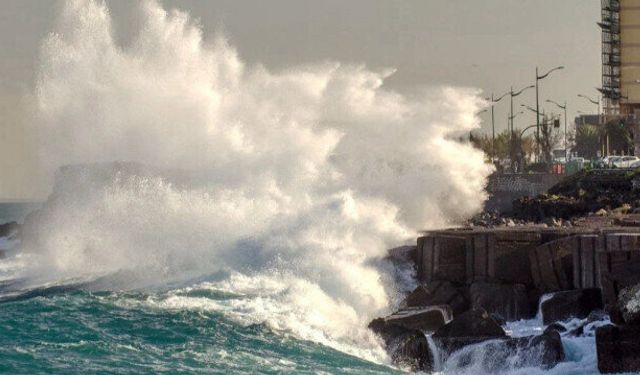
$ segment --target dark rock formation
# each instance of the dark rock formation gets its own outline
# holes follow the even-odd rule
[[[481,308],[474,308],[456,317],[451,321],[436,331],[432,336],[440,348],[446,353],[451,353],[467,345],[493,339],[506,337],[504,330],[492,319],[487,311]]]
[[[547,369],[553,367],[565,359],[565,355],[560,336],[558,332],[553,331],[541,334],[543,335],[506,339],[502,345],[496,345],[494,350],[488,357],[491,365],[487,366],[490,372],[495,372],[508,366],[512,368],[530,367],[541,367]],[[514,360],[509,361],[509,357],[516,359]]]
[[[420,331],[393,324],[387,324],[383,318],[378,318],[369,323],[369,328],[375,332],[382,338],[394,364],[412,369],[414,371],[432,371],[433,358],[428,346],[427,340],[424,334]]]
[[[532,277],[536,288],[544,293],[573,289],[573,255],[576,248],[578,239],[575,237],[565,237],[545,243],[530,250],[529,253]]]
[[[545,328],[544,333],[554,332],[554,331],[559,333],[566,332],[567,330],[567,328],[563,325],[559,323],[553,323],[551,324]]]
[[[548,299],[541,304],[541,310],[544,324],[546,325],[557,321],[561,321],[573,318],[585,319],[592,311],[603,308],[602,296],[600,289],[592,288],[588,289],[582,289],[558,292],[554,294]]]
[[[394,338],[387,343],[387,348],[390,348],[390,353],[393,363],[401,367],[409,368],[413,371],[431,371],[433,368],[433,358],[428,345],[427,339],[420,331],[414,330],[410,330]]]
[[[369,326],[374,332],[379,333],[383,332],[387,326],[398,326],[410,329],[419,330],[423,332],[433,332],[444,325],[454,317],[450,307],[446,305],[439,305],[437,306],[419,307],[403,309],[387,317],[375,319]]]
[[[472,308],[482,308],[491,314],[496,314],[508,321],[512,321],[527,318],[531,316],[529,308],[529,300],[525,286],[521,284],[508,285],[491,283],[475,283],[470,286],[470,299]]]
[[[622,318],[626,324],[633,325],[640,325],[640,284],[636,284],[636,285],[624,288],[620,292],[618,298],[617,306],[620,312]]]
[[[524,367],[541,367],[545,369],[553,367],[565,359],[565,355],[559,334],[553,330],[538,336],[511,338],[501,338],[489,341],[485,343],[464,348],[451,356],[449,364],[456,368],[463,368],[473,365],[475,369],[481,370],[477,373],[501,373]]]
[[[14,221],[13,222],[3,223],[5,224],[0,224],[0,237],[8,237],[17,234],[20,228],[20,225]]]
[[[404,307],[418,307],[442,305],[446,305],[450,306],[454,314],[458,314],[467,310],[469,305],[468,302],[460,288],[456,287],[453,283],[445,281],[435,281],[426,286],[418,286],[413,292],[408,295],[402,305]]]
[[[601,373],[635,372],[640,371],[640,340],[640,327],[636,326],[619,327],[612,325],[607,325],[596,329],[596,340],[598,363],[598,368]]]

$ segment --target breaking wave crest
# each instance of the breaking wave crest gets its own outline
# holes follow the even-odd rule
[[[101,288],[140,288],[177,285],[179,290],[195,285],[246,297],[224,305],[204,297],[177,295],[157,303],[163,308],[215,308],[236,319],[262,322],[280,330],[376,361],[385,356],[365,326],[370,318],[386,309],[396,287],[380,268],[385,249],[413,240],[417,230],[438,227],[478,212],[485,198],[484,183],[492,168],[484,163],[482,153],[458,139],[480,124],[475,114],[484,104],[476,90],[446,87],[424,89],[420,96],[410,97],[385,89],[384,81],[393,70],[374,71],[363,66],[326,62],[273,72],[262,66],[247,66],[222,36],[205,41],[200,26],[181,10],[166,11],[154,0],[141,3],[137,35],[125,46],[116,44],[107,5],[87,0],[65,2],[53,32],[43,42],[37,91],[37,115],[34,121],[43,169],[57,181],[47,204],[25,224],[23,252],[28,258],[23,277],[44,282],[110,276]]]

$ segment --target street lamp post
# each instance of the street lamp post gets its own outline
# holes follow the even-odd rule
[[[514,93],[513,88],[514,87],[511,87],[510,92],[510,114],[509,118],[510,130],[509,136],[510,142],[510,149],[513,145],[513,139],[514,123],[513,119],[517,116],[513,114],[513,98],[521,94],[526,90],[535,87],[534,85],[530,85],[530,86],[525,87],[518,91]],[[512,150],[511,150],[510,154],[514,151]]]
[[[560,105],[560,104],[552,100],[548,99],[546,102],[554,104],[561,109],[563,109],[564,113],[564,145],[565,153],[566,155],[567,147],[567,104],[565,100],[564,105]]]
[[[600,102],[600,98],[599,96],[597,101],[587,96],[582,94],[578,94],[577,96],[583,98],[596,105],[597,107],[598,125],[602,125],[602,120]],[[607,131],[606,134],[606,138],[604,143],[603,144],[602,151],[603,155],[609,155],[609,136]]]
[[[600,106],[600,99],[598,96],[598,100],[591,99],[591,98],[582,94],[578,94],[577,96],[583,98],[596,105],[597,106],[597,110],[598,120],[599,126],[602,122],[601,120],[601,116],[600,111],[601,113]]]
[[[511,87],[510,94],[510,114],[509,118],[511,119],[510,128],[510,130],[512,133],[514,128],[513,123],[513,118],[515,118],[513,110],[513,98],[519,95],[528,89],[536,87],[534,85],[530,85],[530,86],[525,87],[518,91],[514,93],[513,88],[514,87]]]
[[[492,156],[492,162],[495,155],[495,130],[494,109],[494,105],[497,103],[508,94],[510,93],[508,92],[507,92],[496,99],[494,99],[494,94],[492,93],[490,98],[491,102],[491,111],[492,133],[492,150],[491,148],[492,153],[491,158]]]
[[[540,75],[538,73],[538,67],[536,67],[536,82],[535,86],[536,90],[536,134],[537,141],[536,144],[538,145],[540,136],[540,128],[539,113],[540,115],[539,106],[539,81],[547,77],[551,73],[556,70],[564,69],[564,66],[559,66],[549,70],[546,74]],[[536,151],[538,155],[540,151],[537,145],[538,150]]]
[[[533,112],[533,113],[537,113],[536,109],[531,107],[524,104],[521,104],[521,107],[525,108]]]

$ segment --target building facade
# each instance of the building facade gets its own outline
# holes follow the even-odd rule
[[[629,131],[634,144],[635,154],[640,156],[640,136],[635,138],[634,134],[640,134],[638,123],[640,119],[640,0],[601,0],[601,20],[598,24],[602,31],[602,86],[599,90],[602,95],[602,124],[618,122]],[[605,152],[609,153],[608,143]]]
[[[635,111],[640,110],[640,0],[619,0],[620,8],[619,12],[620,24],[620,94],[619,105],[620,113],[624,115],[635,114]]]

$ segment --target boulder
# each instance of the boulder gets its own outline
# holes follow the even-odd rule
[[[394,364],[402,367],[409,368],[413,371],[432,371],[433,358],[429,348],[427,340],[425,336],[421,331],[400,326],[393,324],[387,324],[383,318],[376,318],[369,324],[369,328],[378,334],[384,341],[385,347],[391,358]]]
[[[600,289],[596,288],[590,288],[586,289],[579,289],[554,293],[551,297],[542,302],[540,309],[542,314],[543,324],[547,325],[557,321],[563,321],[572,318],[585,319],[593,310],[603,309],[602,295]]]
[[[0,237],[9,237],[16,234],[19,230],[20,226],[17,222],[13,221],[14,222],[11,222],[0,224]]]
[[[467,345],[493,339],[506,337],[506,333],[491,317],[487,311],[481,308],[474,308],[456,317],[450,322],[438,329],[432,336],[434,340],[445,353],[451,353]]]
[[[407,368],[414,372],[419,371],[430,372],[433,368],[433,357],[430,351],[427,340],[424,334],[416,330],[409,330],[401,335],[397,336],[387,344],[387,348],[390,352],[393,363],[400,367]]]
[[[614,251],[606,253],[600,253],[599,256],[601,275],[600,280],[605,307],[610,316],[611,321],[616,324],[624,324],[624,320],[619,308],[620,304],[618,300],[621,291],[626,288],[631,287],[640,283],[640,251]]]
[[[537,336],[510,338],[506,340],[501,344],[495,345],[495,350],[486,356],[490,366],[486,366],[490,373],[494,373],[507,368],[540,367],[547,369],[551,368],[565,360],[565,355],[561,340],[560,333],[553,331],[549,331]]]
[[[489,374],[498,373],[510,373],[517,369],[531,367],[549,369],[565,359],[565,355],[559,333],[554,331],[550,331],[538,336],[511,338],[501,338],[477,345],[466,347],[449,357],[447,364],[452,373],[456,373],[455,370],[467,368],[471,366],[476,372]],[[467,373],[469,371],[459,371]]]
[[[374,320],[369,327],[377,333],[382,332],[386,326],[391,325],[432,333],[444,325],[452,319],[453,315],[450,307],[446,305],[441,305],[437,306],[418,307],[402,309],[387,317]]]
[[[446,305],[450,306],[454,314],[462,313],[468,309],[468,302],[461,288],[456,287],[453,283],[445,281],[435,281],[426,286],[421,285],[408,295],[401,305],[403,307],[418,307],[442,305]]]
[[[636,285],[623,288],[618,295],[618,299],[617,306],[622,318],[627,325],[640,325],[640,284],[636,284]]]
[[[482,308],[491,314],[498,315],[507,321],[511,321],[529,318],[532,316],[529,307],[529,300],[525,286],[521,284],[516,284],[510,285],[490,283],[473,283],[470,287],[470,299],[472,308]]]
[[[573,289],[573,267],[574,253],[579,247],[579,239],[576,237],[565,237],[550,241],[529,250],[530,272],[532,276],[535,288],[544,293]]]
[[[611,325],[596,328],[596,342],[598,362],[598,368],[601,373],[640,372],[640,356],[637,355],[640,353],[640,327],[636,326],[628,326],[624,327]]]
[[[553,332],[555,332],[554,331],[559,333],[566,332],[567,330],[567,328],[563,325],[559,323],[553,323],[551,324],[545,328],[544,333]]]

